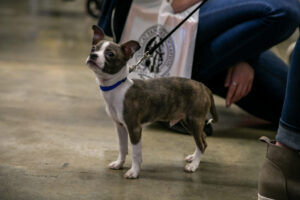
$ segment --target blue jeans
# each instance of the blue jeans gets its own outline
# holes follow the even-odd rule
[[[276,140],[296,150],[300,151],[300,38],[299,38],[296,45],[292,58],[290,69],[289,69],[287,85],[283,108],[278,131],[276,138]]]
[[[210,88],[213,93],[225,98],[228,90],[223,86],[228,68],[239,61],[246,61],[255,69],[255,77],[251,92],[245,97],[236,103],[241,108],[253,115],[268,121],[278,124],[282,109],[286,85],[288,68],[281,60],[267,49],[288,38],[295,30],[300,23],[300,4],[297,0],[208,0],[199,12],[199,23],[196,40],[192,78],[202,82]],[[118,43],[125,22],[124,16],[127,16],[131,0],[107,0],[104,4],[106,14],[101,16],[98,25],[102,27],[107,34],[111,34],[109,17],[112,9],[116,7],[116,12],[124,18],[115,16],[114,25]],[[120,4],[126,4],[126,9]]]
[[[106,35],[113,37],[112,28],[111,18],[112,16],[113,10],[115,10],[114,20],[113,24],[115,35],[116,42],[119,42],[121,37],[122,32],[127,18],[132,1],[133,0],[104,0],[102,6],[101,10],[102,12],[98,22],[98,26],[102,28],[104,31]]]
[[[240,107],[249,113],[265,120],[278,124],[282,109],[286,84],[288,68],[276,55],[266,50],[284,40],[290,36],[300,24],[300,3],[296,0],[234,0],[208,0],[206,4],[200,9],[199,16],[199,22],[197,36],[197,44],[195,49],[193,73],[192,78],[202,82],[208,86],[213,92],[213,93],[225,98],[227,93],[227,88],[224,87],[225,78],[229,67],[240,61],[247,61],[254,68],[255,76],[251,92],[245,97],[236,103]]]

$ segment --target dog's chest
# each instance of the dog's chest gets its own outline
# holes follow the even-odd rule
[[[126,82],[117,88],[116,88],[112,91],[108,92],[104,92],[103,95],[104,98],[106,103],[106,111],[107,113],[115,122],[124,124],[123,109],[124,111],[124,99],[127,91],[131,84],[129,81],[126,81]]]

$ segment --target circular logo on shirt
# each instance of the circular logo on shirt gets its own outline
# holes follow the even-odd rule
[[[136,69],[136,73],[143,79],[168,76],[171,68],[173,64],[175,55],[175,45],[173,39],[170,37],[156,49],[151,56],[141,63],[140,66]],[[142,49],[136,53],[136,58],[139,59],[143,56],[144,53],[148,51],[154,46],[160,42],[168,33],[161,25],[155,25],[146,30],[140,37],[139,42]]]

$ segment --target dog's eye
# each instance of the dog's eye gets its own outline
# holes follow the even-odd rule
[[[109,51],[107,51],[106,54],[107,57],[111,58],[115,56],[115,54],[113,52]]]

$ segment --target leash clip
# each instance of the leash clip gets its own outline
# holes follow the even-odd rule
[[[129,73],[130,73],[136,69],[138,65],[144,61],[146,59],[150,57],[150,55],[149,51],[146,51],[143,56],[143,57],[140,58],[137,63],[129,68]]]

